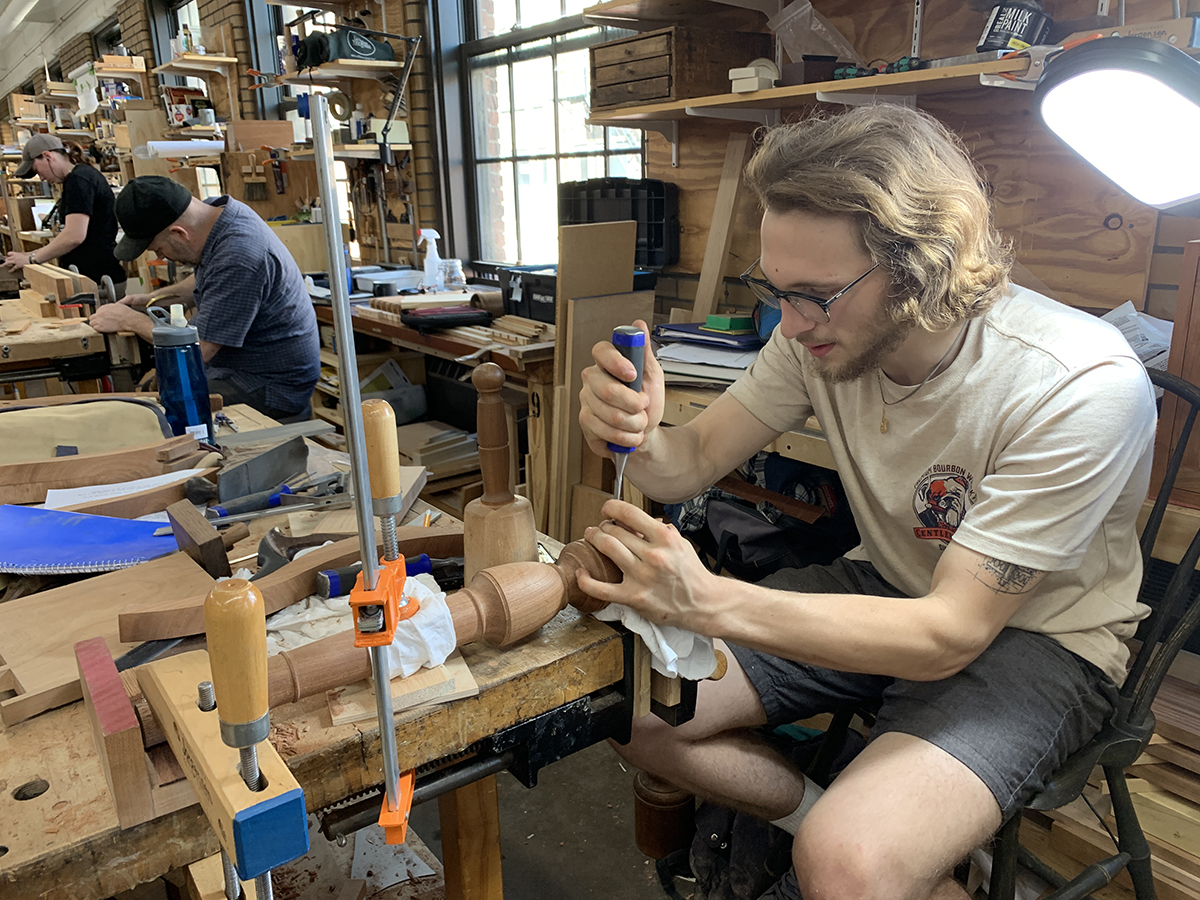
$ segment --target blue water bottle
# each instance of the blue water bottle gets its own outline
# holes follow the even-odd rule
[[[172,304],[169,313],[157,307],[148,307],[147,312],[155,320],[153,339],[159,398],[174,435],[193,434],[199,440],[215,444],[215,430],[213,426],[207,382],[196,328],[188,323],[183,314],[182,304]]]

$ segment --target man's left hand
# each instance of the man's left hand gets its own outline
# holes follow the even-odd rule
[[[715,611],[709,602],[716,577],[706,569],[692,546],[672,525],[653,518],[637,507],[616,499],[605,502],[602,513],[610,518],[599,526],[585,530],[585,538],[620,568],[625,578],[619,585],[598,582],[580,570],[578,585],[588,596],[629,606],[651,622],[660,625],[674,625],[710,635],[711,618]]]
[[[117,303],[110,303],[99,306],[89,318],[89,324],[97,331],[103,333],[131,332],[138,333],[139,329],[148,319],[145,313],[128,306]]]
[[[11,251],[6,254],[4,262],[4,266],[10,270],[22,269],[29,264],[30,253],[25,253],[17,251]]]

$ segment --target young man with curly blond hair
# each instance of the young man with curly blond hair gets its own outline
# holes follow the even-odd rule
[[[830,443],[863,543],[831,566],[784,570],[755,585],[713,576],[675,529],[616,499],[605,504],[608,520],[586,536],[625,573],[622,584],[601,584],[581,574],[582,589],[597,598],[630,606],[652,621],[693,629],[728,647],[731,664],[725,679],[701,684],[695,720],[674,729],[651,717],[637,721],[625,758],[696,793],[773,821],[793,834],[794,879],[804,897],[894,900],[964,897],[949,870],[1017,811],[1064,759],[1093,736],[1109,716],[1127,656],[1124,643],[1148,610],[1136,602],[1141,570],[1134,524],[1147,490],[1156,413],[1149,377],[1122,337],[1106,323],[1009,283],[1010,254],[994,229],[980,178],[955,136],[922,112],[876,105],[767,131],[746,173],[763,207],[760,257],[741,277],[762,301],[782,308],[782,321],[750,370],[688,426],[663,428],[663,373],[648,356],[642,393],[627,388],[633,369],[609,344],[598,344],[584,376],[580,422],[592,450],[604,454],[606,442],[635,447],[625,473],[647,496],[668,503],[690,498],[779,436],[816,415]],[[767,747],[754,731],[848,705],[876,710],[869,745],[823,793]],[[793,882],[763,896],[796,896]]]

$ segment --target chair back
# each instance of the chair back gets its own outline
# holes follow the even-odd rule
[[[1142,643],[1121,691],[1123,709],[1117,712],[1135,729],[1147,723],[1155,695],[1179,651],[1200,622],[1200,603],[1196,602],[1195,570],[1200,557],[1200,529],[1191,540],[1172,576],[1160,601],[1152,607],[1153,613],[1141,623],[1137,635]],[[1171,450],[1162,483],[1141,536],[1143,575],[1139,599],[1146,603],[1152,554],[1175,482],[1181,468],[1200,404],[1200,388],[1177,376],[1150,368],[1148,372],[1154,384],[1173,395],[1186,413],[1175,447]],[[1160,417],[1160,429],[1166,426]]]

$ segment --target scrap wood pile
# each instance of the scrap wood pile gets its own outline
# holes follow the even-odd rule
[[[1156,890],[1161,900],[1184,900],[1200,898],[1200,687],[1178,678],[1167,677],[1158,694],[1153,707],[1158,724],[1148,749],[1125,773],[1139,821],[1151,848]],[[1115,853],[1113,842],[1083,798],[1063,808],[1045,813],[1026,812],[1021,831],[1022,841],[1064,875],[1073,876],[1083,864],[1090,864]],[[1099,766],[1091,775],[1085,797],[1105,819],[1106,827],[1116,833],[1108,789]],[[1100,898],[1134,898],[1128,872],[1122,872],[1113,884],[1093,896]]]
[[[397,439],[401,462],[405,465],[425,467],[428,472],[428,481],[420,496],[430,504],[460,518],[463,509],[470,500],[482,495],[482,479],[480,471],[477,436],[441,422],[427,421],[398,426]]]

